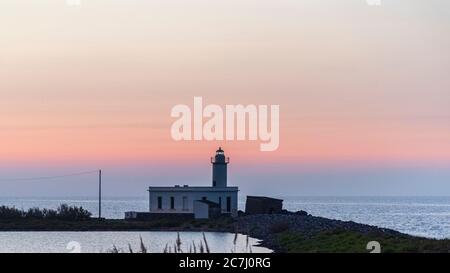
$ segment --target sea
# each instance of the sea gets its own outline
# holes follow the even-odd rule
[[[292,211],[304,210],[311,215],[378,226],[392,229],[408,234],[436,239],[450,238],[450,196],[383,196],[354,196],[350,197],[336,196],[276,196],[284,200],[283,205],[285,209]],[[115,244],[122,248],[127,248],[129,244],[137,244],[141,237],[149,242],[153,247],[155,251],[162,251],[165,243],[174,241],[177,235],[170,232],[155,233],[149,232],[144,233],[128,232],[85,232],[81,233],[59,232],[0,232],[0,252],[21,252],[66,252],[68,241],[83,242],[85,251],[92,252],[108,251]],[[26,209],[34,207],[56,209],[61,203],[80,206],[92,212],[94,217],[98,215],[98,200],[93,197],[81,197],[77,198],[57,197],[14,198],[0,197],[0,205]],[[102,216],[106,218],[117,219],[123,218],[126,211],[148,211],[148,199],[140,197],[103,197],[102,202]],[[207,237],[211,237],[213,247],[218,252],[228,252],[237,247],[236,252],[245,252],[244,245],[248,248],[248,242],[244,235],[240,235],[237,246],[233,244],[234,240],[234,234],[224,233],[208,233]],[[201,241],[202,233],[186,232],[181,235],[185,237],[187,241]],[[264,248],[258,248],[256,239],[250,238],[250,244],[253,252],[271,252]],[[239,209],[244,210],[245,206],[245,197],[241,196],[239,200]],[[46,241],[59,242],[57,246],[45,243]],[[19,237],[21,243],[10,243]]]

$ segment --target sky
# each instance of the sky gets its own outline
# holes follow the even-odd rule
[[[1,196],[96,195],[96,174],[64,179],[31,181],[12,179],[65,174],[101,168],[104,172],[105,194],[112,196],[142,196],[148,186],[183,184],[206,185],[211,184],[211,168],[209,159],[220,145],[231,159],[229,167],[229,184],[240,186],[241,194],[312,195],[450,195],[450,3],[446,0],[382,0],[380,6],[369,6],[365,0],[261,0],[193,1],[81,0],[80,6],[70,6],[63,0],[1,0],[0,5],[0,191]],[[174,120],[169,113],[177,103],[192,106],[194,96],[202,96],[205,104],[280,105],[280,146],[276,152],[260,152],[259,141],[173,141],[169,130]]]

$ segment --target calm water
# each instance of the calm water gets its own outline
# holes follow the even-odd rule
[[[177,232],[0,232],[0,253],[60,253],[79,252],[86,253],[109,252],[114,246],[121,251],[128,252],[129,246],[136,251],[140,249],[140,237],[141,237],[148,251],[154,253],[163,252],[166,244],[173,247],[177,238]],[[271,251],[265,248],[254,246],[259,241],[250,237],[247,247],[247,237],[243,235],[238,235],[235,246],[234,242],[235,234],[214,232],[204,232],[211,252],[226,252],[247,253],[251,251],[253,253],[266,253]],[[189,245],[195,242],[198,252],[200,243],[203,240],[202,233],[196,232],[180,232],[181,246],[183,252],[189,252]]]
[[[433,238],[450,238],[450,197],[303,197],[293,198],[285,198],[284,206],[290,210],[296,210],[301,209],[306,211],[313,215],[317,216],[348,221],[353,221],[392,229],[409,234]]]
[[[450,238],[450,197],[279,197],[285,200],[284,207],[290,210],[305,210],[313,215],[342,220],[351,220],[362,223],[393,229],[410,234],[436,238]],[[31,207],[50,208],[55,208],[61,203],[66,203],[72,205],[82,206],[97,215],[97,201],[93,198],[79,198],[75,199],[63,198],[0,198],[0,205],[6,205],[26,209]],[[148,201],[144,198],[106,198],[103,202],[103,216],[107,218],[124,218],[124,211],[148,211]],[[245,197],[241,197],[239,203],[240,210],[244,208]]]

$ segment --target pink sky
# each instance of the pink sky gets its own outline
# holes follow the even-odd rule
[[[300,164],[380,164],[390,166],[450,166],[450,53],[449,4],[442,1],[385,1],[381,7],[370,7],[362,0],[336,1],[108,1],[83,1],[80,7],[68,7],[61,1],[33,1],[16,0],[0,2],[0,164],[17,167],[39,165],[47,166],[76,164],[112,166],[137,164],[170,165],[177,161],[194,165],[206,161],[217,146],[222,145],[236,163],[243,164],[279,165],[292,166],[293,171]],[[259,152],[259,142],[174,142],[170,136],[170,109],[178,103],[192,105],[194,96],[203,96],[205,103],[224,104],[279,104],[281,133],[278,152]]]

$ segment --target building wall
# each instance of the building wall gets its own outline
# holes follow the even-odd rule
[[[227,187],[227,164],[223,163],[216,163],[214,164],[213,165],[213,171],[212,175],[213,185],[215,187]]]
[[[238,207],[237,206],[238,201],[237,198],[237,191],[169,191],[171,190],[162,191],[153,190],[149,192],[150,212],[155,213],[194,213],[194,200],[202,200],[203,196],[208,200],[219,204],[219,199],[221,202],[221,209],[222,213],[230,213],[234,216],[236,216]],[[227,197],[231,197],[230,212],[227,211]],[[162,197],[162,208],[158,209],[158,197]],[[174,209],[171,208],[171,197],[174,197]],[[186,206],[183,208],[183,198],[186,198]]]
[[[282,200],[279,200],[267,198],[255,198],[247,197],[245,209],[245,213],[248,214],[274,214],[281,213],[282,211]]]
[[[164,219],[168,219],[176,221],[184,221],[194,219],[194,214],[186,213],[156,213],[144,212],[128,211],[130,212],[125,212],[125,219],[128,220],[143,220],[148,221]]]
[[[209,208],[208,204],[202,203],[203,202],[194,201],[194,215],[195,219],[208,219],[209,217]]]

